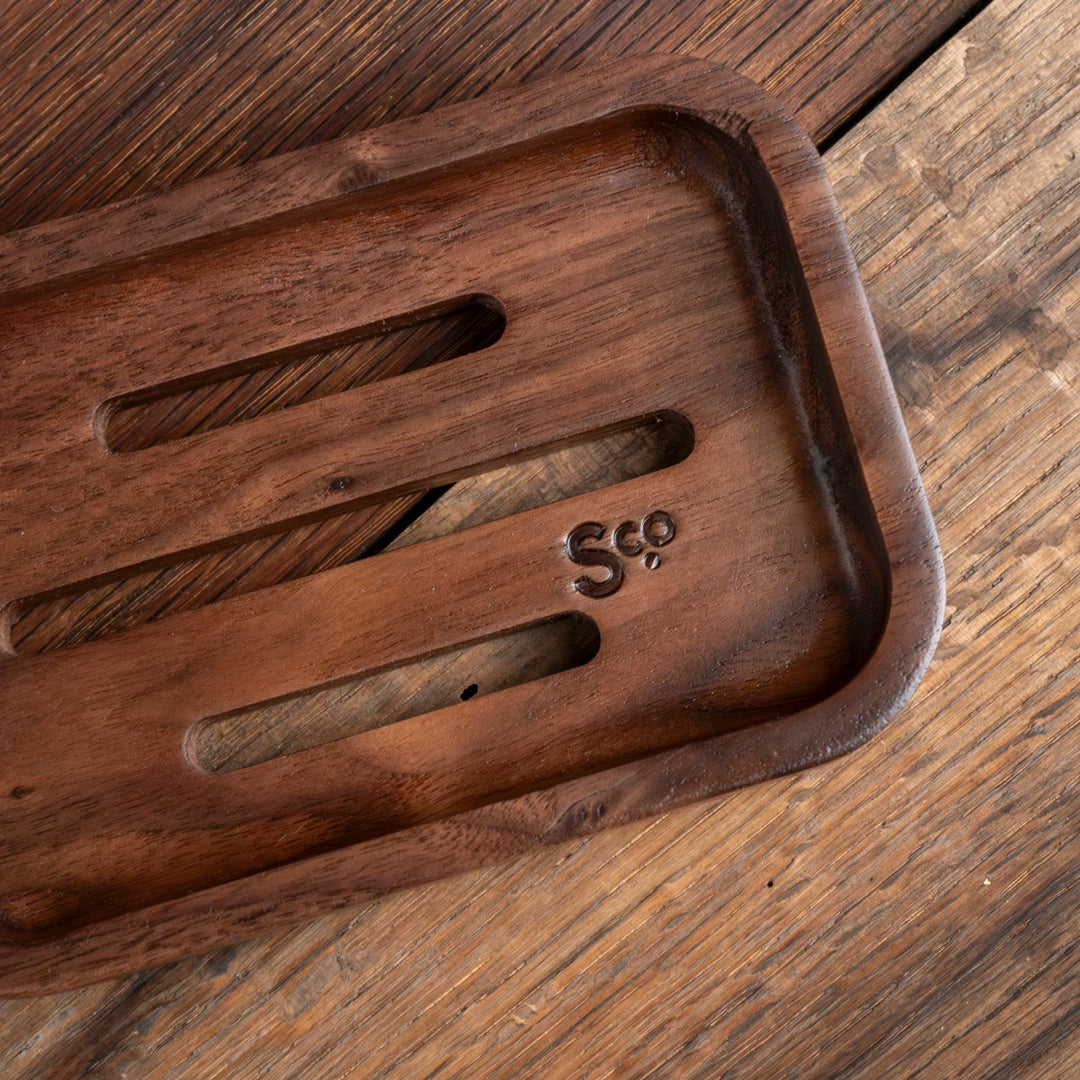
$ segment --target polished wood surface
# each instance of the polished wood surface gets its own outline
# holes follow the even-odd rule
[[[878,732],[915,689],[937,639],[943,597],[938,545],[887,372],[819,157],[805,135],[757,85],[713,64],[661,55],[601,64],[131,202],[0,237],[7,371],[0,379],[15,437],[7,458],[0,591],[14,605],[81,591],[261,533],[385,503],[650,420],[686,429],[684,453],[653,472],[280,584],[32,655],[13,654],[0,668],[0,790],[0,990],[32,994],[95,980],[267,929],[831,759]],[[406,370],[377,370],[359,384],[180,433],[160,425],[115,436],[113,417],[167,400],[186,410],[192,392],[239,395],[238,375],[476,308],[500,314],[498,330]],[[312,694],[360,680],[337,713],[355,724],[225,770],[211,763],[202,734],[237,731],[238,711],[312,708]],[[426,657],[524,642],[521,675],[492,681],[483,663],[431,709],[386,710],[370,701],[371,678],[412,679]],[[539,628],[559,637],[554,664]]]
[[[840,145],[829,160],[943,538],[952,605],[940,649],[917,699],[880,737],[838,764],[412,893],[244,947],[88,990],[4,1005],[6,1070],[18,1076],[312,1075],[561,1075],[1070,1076],[1077,1049],[1072,1013],[1076,997],[1075,638],[1072,588],[1075,428],[1071,385],[1076,299],[1071,277],[1075,239],[1075,16],[1067,4],[993,4]]]

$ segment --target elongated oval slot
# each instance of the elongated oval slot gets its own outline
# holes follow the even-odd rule
[[[3,609],[0,630],[5,648],[16,655],[39,654],[107,636],[114,632],[392,550],[602,488],[674,465],[686,458],[693,448],[693,427],[679,414],[668,413],[631,422],[604,434],[464,478],[448,488],[407,493],[379,503],[339,510],[318,520],[242,541],[235,539],[191,558],[178,558],[166,565],[132,565],[122,577],[105,582],[86,582],[59,592],[16,600]]]
[[[454,648],[359,678],[206,720],[192,726],[185,749],[190,761],[202,770],[215,773],[232,771],[356,735],[586,664],[596,655],[600,644],[599,628],[589,616],[574,611]]]
[[[279,351],[250,358],[197,376],[110,399],[98,408],[94,426],[100,443],[111,452],[126,453],[193,436],[346,391],[376,381],[390,378],[485,349],[501,338],[507,321],[501,305],[491,296],[466,297]]]

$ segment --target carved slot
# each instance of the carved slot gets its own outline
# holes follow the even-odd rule
[[[595,656],[601,640],[594,620],[579,613],[567,613],[546,621],[458,647],[356,679],[200,722],[188,733],[187,754],[191,762],[207,772],[227,772],[332,742],[541,678],[585,664]]]
[[[111,452],[127,453],[211,431],[479,351],[497,342],[507,325],[501,305],[489,296],[465,298],[306,344],[301,347],[254,358],[165,386],[153,387],[106,401],[98,410],[94,426],[100,443]]]
[[[65,590],[14,601],[2,613],[0,637],[8,651],[18,655],[39,654],[93,640],[127,628],[416,543],[604,487],[671,466],[687,457],[693,446],[693,429],[681,416],[673,413],[636,420],[605,434],[464,478],[448,488],[417,491],[331,514],[322,519],[251,539],[227,541],[210,551],[162,565],[131,566],[119,580],[77,584]]]

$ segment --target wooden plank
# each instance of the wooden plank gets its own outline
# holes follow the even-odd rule
[[[727,63],[774,91],[815,138],[824,138],[973,6],[970,0],[892,4],[886,0],[735,2],[685,0],[655,8],[633,0],[557,0],[524,10],[512,0],[465,4],[441,0],[305,0],[292,4],[266,0],[224,5],[220,0],[166,0],[151,7],[128,0],[89,0],[75,14],[63,0],[13,0],[1,15],[0,57],[5,75],[3,154],[0,158],[0,232],[180,183],[233,164],[249,162],[468,98],[497,85],[507,86],[606,57],[664,50]]]

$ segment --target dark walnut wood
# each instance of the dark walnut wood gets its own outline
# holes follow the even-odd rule
[[[0,596],[8,602],[10,658],[1,666],[0,801],[0,988],[26,994],[134,968],[833,758],[877,732],[913,691],[937,640],[943,576],[930,515],[835,206],[813,145],[778,105],[745,79],[701,62],[660,56],[620,62],[435,112],[179,189],[0,237],[7,440]],[[145,622],[28,648],[20,626],[59,597],[84,596],[235,544],[409,499],[564,447],[647,427],[672,448],[620,482],[431,535],[399,535],[374,556]],[[463,650],[533,635],[549,632],[563,659],[363,720],[399,668],[436,661],[455,671]],[[225,767],[211,737],[254,709],[288,714],[358,677],[366,690],[357,726],[333,729],[334,741],[274,746]],[[304,366],[315,354],[318,390],[214,420],[219,398],[258,399],[249,374]],[[420,341],[395,368],[378,363],[388,334]],[[190,413],[186,430],[150,417]],[[345,356],[360,375],[329,376]]]
[[[885,1031],[934,1032],[983,1067],[1017,1044],[1049,1038],[1054,1010],[1022,1015],[1004,1040],[991,1012],[959,1041],[918,1008],[919,972],[902,981],[909,991],[894,1013],[897,964],[861,964],[876,925],[909,926],[905,911],[926,909],[929,883],[943,853],[919,828],[921,797],[900,799],[905,816],[890,815],[891,843],[861,847],[848,823],[875,810],[860,778],[866,762],[888,761],[875,783],[897,796],[890,776],[906,767],[884,755],[912,724],[925,729],[923,750],[941,726],[921,694],[900,723],[841,764],[754,788],[392,897],[237,947],[83,990],[0,1004],[0,1072],[16,1076],[200,1076],[221,1068],[237,1075],[416,1075],[520,1075],[524,1068],[553,1076],[692,1069],[695,1061],[769,1075],[788,1067],[814,1075],[824,1027],[845,1032],[831,1061],[855,1059]],[[142,192],[456,99],[615,53],[676,50],[731,63],[774,89],[818,140],[836,138],[837,125],[929,46],[970,3],[876,2],[769,4],[737,0],[645,7],[620,0],[572,0],[530,6],[386,0],[377,4],[177,4],[32,4],[15,0],[4,15],[5,123],[0,130],[5,195],[0,210],[5,229]],[[1006,997],[1024,985],[1006,1016],[1041,996],[1041,929],[1062,904],[1051,897],[1044,917],[990,952],[991,982]],[[881,893],[853,894],[838,921],[833,890],[901,863],[910,870]],[[930,102],[955,92],[952,49],[918,93]],[[904,211],[882,173],[873,177],[888,216],[875,218],[866,241]],[[955,933],[957,918],[937,912],[916,924],[928,944]],[[986,990],[977,964],[955,1000],[978,1004]],[[988,942],[1016,915],[991,924],[960,919],[972,936]],[[771,973],[767,1011],[751,969]],[[958,664],[939,652],[933,672],[951,678]],[[943,971],[933,979],[938,1001],[953,992]],[[893,310],[888,339],[902,341],[897,321],[912,312]],[[870,146],[893,140],[887,125],[869,132]],[[949,849],[962,864],[965,839],[953,833]],[[806,908],[805,876],[814,877],[816,903]],[[420,62],[407,43],[418,34],[426,40]],[[791,1039],[772,1037],[782,1017]],[[1002,597],[982,591],[994,611]],[[590,445],[584,467],[600,460]],[[529,482],[549,480],[538,466]],[[739,957],[752,957],[742,980]]]
[[[224,164],[254,159],[542,73],[578,65],[591,56],[659,49],[688,51],[727,61],[776,91],[816,138],[825,137],[965,12],[969,0],[898,5],[871,0],[838,5],[791,0],[762,7],[746,0],[644,9],[623,0],[556,0],[523,16],[515,4],[462,6],[436,3],[247,5],[158,3],[152,12],[125,3],[81,4],[78,23],[40,6],[9,37],[7,157],[0,161],[0,227],[8,228],[203,174]],[[12,643],[27,654],[80,641],[373,554],[416,532],[415,519],[422,515],[425,535],[449,532],[465,524],[461,501],[440,489],[409,494],[334,520],[271,532],[95,587],[60,592],[15,605],[8,613]],[[130,446],[165,432],[179,435],[312,398],[367,369],[365,342],[236,376],[207,390],[182,392],[115,414],[108,433]],[[611,434],[471,480],[469,489],[504,514],[533,505],[537,489],[552,499],[632,477],[667,453],[663,432],[656,428]],[[483,333],[451,316],[375,340],[373,349],[401,368],[432,360],[458,333]],[[504,642],[485,658],[483,645],[470,650],[471,679],[480,687],[502,681],[510,647]],[[521,669],[549,662],[562,638],[522,636]],[[327,737],[339,728],[320,708],[308,713],[304,726]],[[432,677],[424,664],[404,695],[428,695]],[[343,69],[359,69],[363,78],[342,77]],[[124,106],[126,92],[137,96],[137,107]],[[232,760],[243,754],[243,739],[233,747]],[[251,723],[271,728],[270,716]],[[76,108],[53,107],[77,98]]]

